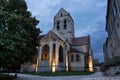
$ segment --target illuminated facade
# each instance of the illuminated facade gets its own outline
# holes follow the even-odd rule
[[[84,71],[87,67],[87,70],[92,71],[93,71],[93,66],[92,51],[90,43],[90,36],[78,37],[76,39],[74,32],[74,21],[69,13],[62,8],[61,8],[57,14],[55,15],[54,20],[54,27],[45,35],[40,38],[40,43],[41,45],[39,49],[38,60],[38,65],[36,70],[38,70],[38,72],[48,72],[65,71]]]

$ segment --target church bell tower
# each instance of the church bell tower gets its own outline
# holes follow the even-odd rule
[[[55,16],[54,19],[54,28],[62,34],[66,39],[69,43],[72,43],[72,38],[74,38],[74,22],[70,14],[70,12],[69,14],[66,10],[65,11],[62,7]]]

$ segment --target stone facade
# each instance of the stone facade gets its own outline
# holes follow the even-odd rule
[[[39,48],[38,59],[36,68],[37,72],[48,72],[65,71],[84,71],[86,67],[86,65],[89,71],[93,71],[93,62],[92,58],[93,58],[92,54],[92,50],[90,42],[90,36],[88,36],[80,37],[76,38],[74,32],[74,21],[69,13],[62,8],[61,8],[55,16],[54,19],[54,25],[53,27],[46,35],[40,36],[40,42],[41,46]]]
[[[120,56],[120,0],[108,0],[107,10],[106,23],[106,30],[108,34],[108,37],[106,41],[103,46],[104,54],[104,58],[106,63],[108,60],[109,59],[111,59],[116,56]],[[106,70],[106,73],[109,75],[114,75],[118,70],[119,72],[118,68],[120,68],[119,66],[112,66],[114,67],[110,67],[110,68]]]
[[[74,71],[83,71],[85,67],[84,54],[80,53],[82,54],[80,54],[76,52],[71,52],[69,56],[69,70]],[[75,56],[79,55],[79,59],[77,61],[77,57]],[[73,56],[73,60],[72,57],[71,56]]]
[[[108,0],[107,12],[106,21],[106,30],[108,33],[108,37],[105,43],[104,44],[104,50],[105,60],[106,60],[115,56],[120,56],[120,0]]]
[[[118,74],[116,73],[120,73],[120,66],[116,66],[114,67],[110,67],[108,68],[110,69],[106,70],[106,74],[109,76],[113,76]]]

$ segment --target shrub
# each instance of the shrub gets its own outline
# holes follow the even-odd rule
[[[4,74],[0,74],[0,80],[14,80],[15,78],[15,77],[10,75]]]
[[[120,72],[116,72],[116,75],[120,75]]]
[[[120,66],[120,57],[116,56],[117,57],[114,57],[106,61],[105,66],[105,67],[109,68],[108,67],[116,66]]]

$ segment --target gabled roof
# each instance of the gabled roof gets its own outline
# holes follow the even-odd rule
[[[41,40],[50,39],[58,40],[62,40],[62,39],[58,37],[55,33],[50,30]]]
[[[61,8],[54,17],[54,19],[57,18],[59,18],[63,16],[68,16],[72,19],[73,23],[74,21],[71,16],[70,13],[65,10],[66,9]]]
[[[69,14],[65,9],[61,8],[57,13],[54,18],[59,17],[61,17],[61,12],[63,17],[65,15],[69,15]]]
[[[67,39],[63,36],[65,35],[63,35],[58,31],[54,28],[52,28],[51,31],[55,34],[61,39],[65,42],[66,40]]]
[[[85,36],[83,37],[73,38],[72,40],[72,44],[73,46],[77,46],[88,45],[90,41],[89,36]]]

